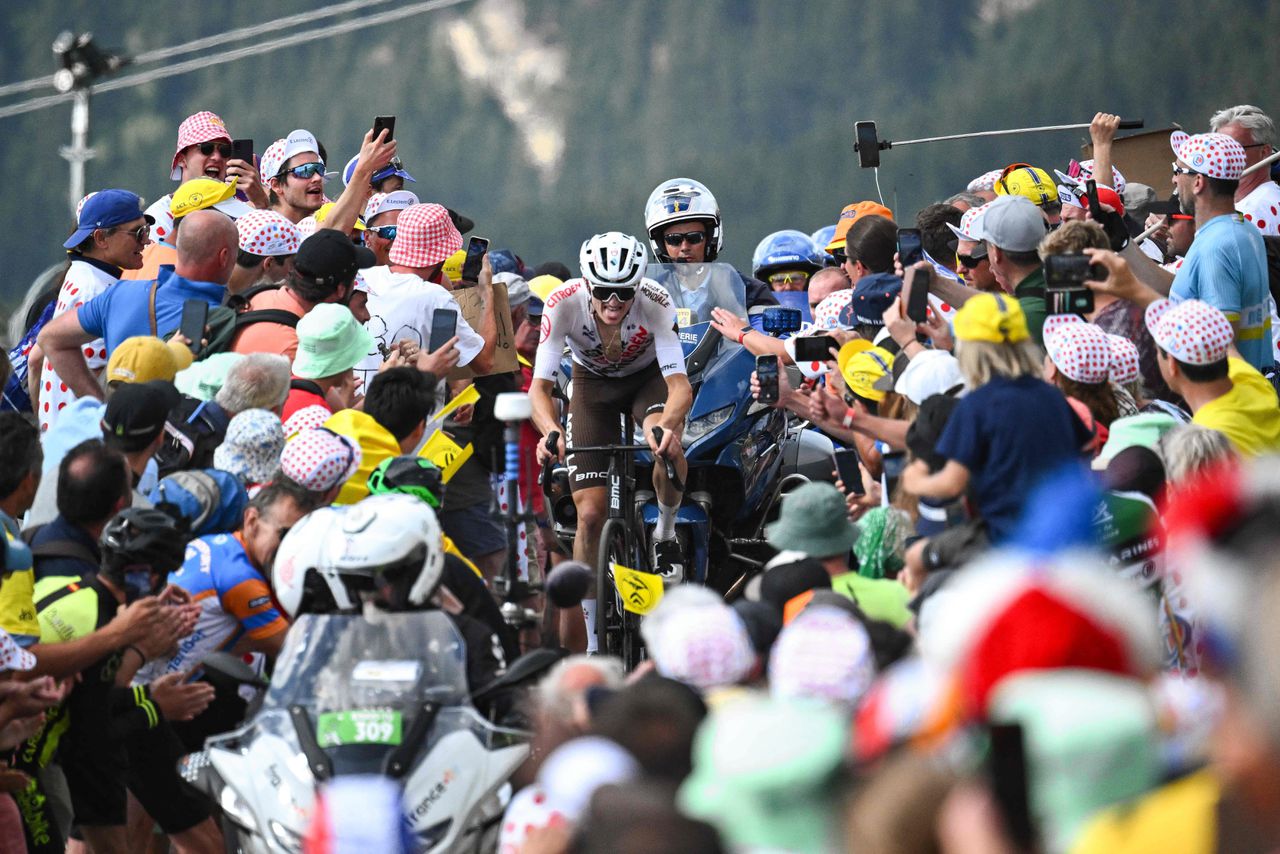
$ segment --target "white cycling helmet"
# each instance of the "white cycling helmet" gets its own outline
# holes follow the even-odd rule
[[[580,252],[581,273],[590,285],[636,288],[642,279],[647,267],[647,253],[642,243],[636,238],[617,231],[595,235],[583,243]]]
[[[393,611],[425,607],[438,588],[445,564],[442,532],[433,510],[424,502],[410,495],[388,494],[372,496],[344,508],[320,508],[296,524],[281,544],[273,571],[278,600],[292,618],[298,614],[355,609],[360,605],[362,592],[384,591],[383,605]]]
[[[705,185],[695,180],[684,178],[675,178],[663,182],[653,190],[645,206],[645,224],[651,246],[659,262],[669,263],[671,258],[665,247],[661,232],[668,225],[684,221],[697,220],[705,223],[707,231],[705,261],[714,261],[723,244],[723,233],[718,205],[714,196]]]

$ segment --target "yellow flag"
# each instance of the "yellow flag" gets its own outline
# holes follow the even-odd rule
[[[432,415],[432,420],[441,421],[455,410],[465,405],[473,404],[478,400],[480,395],[474,384],[470,384],[450,401],[440,410]]]
[[[473,447],[470,443],[462,448],[441,430],[436,430],[421,449],[419,455],[433,462],[441,471],[442,481],[447,484],[454,474],[473,453]]]
[[[642,615],[646,614],[656,606],[663,596],[664,588],[661,577],[655,574],[639,571],[613,563],[612,567],[614,583],[625,610]]]

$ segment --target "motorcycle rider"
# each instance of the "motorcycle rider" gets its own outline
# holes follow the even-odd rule
[[[673,178],[659,184],[651,193],[645,207],[645,226],[656,260],[661,263],[713,263],[723,247],[723,230],[718,203],[707,187],[698,181],[686,178]],[[737,271],[744,282],[748,310],[779,303],[766,283]],[[749,312],[752,322],[758,324],[759,312]]]
[[[538,445],[539,462],[563,457],[566,438],[569,445],[601,445],[619,442],[619,420],[630,411],[655,456],[672,461],[682,482],[688,470],[680,440],[693,398],[675,325],[677,312],[667,291],[644,275],[648,261],[641,241],[616,231],[588,238],[579,252],[582,278],[569,281],[548,296],[544,309],[540,340],[529,393],[534,426],[543,435]],[[594,566],[607,509],[607,454],[574,454],[568,459],[570,484],[577,515],[573,557]],[[671,584],[683,578],[683,559],[675,535],[675,517],[683,496],[668,479],[663,465],[655,465],[653,479],[660,515],[653,533],[653,567]],[[552,394],[566,340],[573,354],[572,392],[563,436],[554,451],[548,450],[546,437],[561,430]],[[561,612],[562,643],[577,651],[594,646],[595,599],[583,600],[587,639],[574,637],[581,625],[570,611]],[[654,427],[662,427],[661,439],[655,438]],[[691,245],[684,239],[682,251]]]
[[[774,232],[762,239],[754,251],[752,265],[754,275],[767,283],[773,291],[805,291],[813,274],[825,267],[823,254],[808,235],[791,229]]]

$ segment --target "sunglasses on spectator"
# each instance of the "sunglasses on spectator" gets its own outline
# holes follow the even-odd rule
[[[367,228],[367,231],[372,233],[385,240],[392,241],[396,240],[397,230],[397,225],[392,224],[378,227],[373,227]]]
[[[958,264],[967,269],[974,269],[988,258],[985,248],[978,254],[968,254],[956,253],[956,259]]]
[[[686,242],[694,246],[702,244],[706,237],[705,232],[697,231],[692,231],[683,233],[667,233],[663,238],[666,245],[674,247],[678,246]]]
[[[137,243],[144,243],[149,236],[150,224],[144,224],[133,230],[123,231],[118,227],[110,229],[108,233],[123,233],[128,235],[134,239]]]
[[[1188,168],[1180,167],[1176,161],[1171,164],[1173,175],[1193,175],[1200,174],[1193,170]]]
[[[597,299],[602,303],[607,303],[615,298],[620,303],[626,302],[634,298],[635,294],[635,287],[599,286],[592,286],[590,291],[593,298]]]
[[[325,166],[324,162],[310,162],[291,168],[282,170],[279,174],[282,176],[290,174],[299,179],[309,179],[315,176],[324,174]]]
[[[810,277],[807,272],[793,270],[791,271],[780,271],[772,274],[768,277],[768,281],[771,286],[784,286],[789,287],[794,283],[802,286],[807,283]]]
[[[229,143],[224,143],[208,141],[198,144],[197,147],[201,154],[207,157],[212,155],[215,150],[225,159],[229,159],[233,152],[233,146]]]

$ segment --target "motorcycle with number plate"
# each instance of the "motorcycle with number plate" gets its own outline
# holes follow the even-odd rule
[[[300,851],[319,784],[341,775],[376,774],[401,782],[404,815],[417,852],[493,851],[512,775],[529,754],[529,732],[495,726],[476,710],[466,681],[466,650],[463,638],[446,614],[436,611],[352,615],[302,615],[291,628],[261,707],[244,727],[208,739],[203,751],[183,757],[178,769],[185,780],[210,797],[220,807],[229,850],[257,854]]]
[[[711,327],[711,309],[720,307],[747,318],[745,282],[732,266],[721,263],[702,264],[649,264],[645,275],[666,289],[676,307],[678,331],[694,396],[682,441],[689,467],[683,503],[676,516],[677,537],[688,562],[688,578],[725,590],[737,577],[730,567],[729,557],[768,554],[760,530],[780,497],[776,488],[788,438],[786,415],[756,402],[749,391],[755,357],[737,342],[726,339]],[[644,488],[636,494],[645,525],[651,529],[659,514],[653,490]],[[572,541],[573,521],[569,513],[553,512],[554,529],[567,548]],[[645,453],[636,455],[637,484],[651,483],[652,455]],[[560,375],[572,376],[572,365],[567,354]],[[722,572],[709,572],[711,566],[727,568]],[[565,512],[571,508],[567,501],[560,504]],[[563,393],[572,394],[571,384]]]

